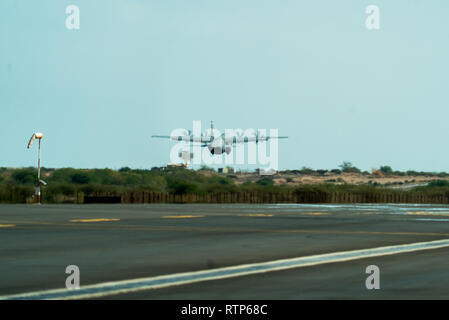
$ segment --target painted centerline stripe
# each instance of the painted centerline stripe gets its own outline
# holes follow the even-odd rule
[[[414,215],[435,216],[449,216],[449,214],[445,213],[431,212],[416,212],[410,211],[409,210],[408,215]]]
[[[304,212],[302,213],[298,213],[301,215],[315,216],[330,215],[330,213],[326,212]]]
[[[101,218],[100,218],[96,218],[98,219],[78,219],[70,220],[70,222],[90,223],[91,222],[107,222],[120,221],[120,219]]]
[[[189,284],[198,282],[223,279],[282,270],[339,262],[348,261],[372,257],[377,257],[397,254],[418,251],[449,247],[449,239],[442,240],[390,246],[367,249],[347,251],[301,257],[258,263],[241,265],[200,271],[182,273],[144,278],[102,283],[94,285],[83,286],[77,290],[60,289],[20,294],[4,296],[0,296],[0,300],[11,299],[83,299],[134,292],[143,290],[163,288],[168,287]]]
[[[176,219],[180,219],[197,218],[201,218],[205,216],[201,215],[175,215],[173,216],[164,216],[161,218]]]
[[[0,228],[10,228],[16,226],[13,224],[0,224]]]

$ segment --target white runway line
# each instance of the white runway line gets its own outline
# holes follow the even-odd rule
[[[144,290],[155,289],[206,281],[223,279],[275,271],[339,262],[354,260],[372,257],[378,257],[403,253],[449,247],[449,239],[400,245],[389,246],[367,249],[339,252],[317,255],[250,264],[241,265],[207,270],[151,277],[104,283],[82,286],[77,290],[60,289],[43,291],[12,295],[0,296],[0,300],[4,300],[17,299],[21,300],[28,299],[85,299],[134,292]]]

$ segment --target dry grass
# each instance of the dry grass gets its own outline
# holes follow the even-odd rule
[[[285,184],[289,186],[294,186],[308,184],[344,184],[365,185],[376,184],[384,186],[401,186],[406,187],[408,186],[425,184],[431,181],[438,180],[449,180],[440,177],[422,176],[385,176],[374,174],[369,175],[352,173],[345,173],[337,174],[327,173],[321,176],[313,175],[278,174],[271,176],[276,185],[280,185]],[[255,173],[238,173],[235,180],[236,184],[241,184],[248,181],[254,182],[263,177]]]

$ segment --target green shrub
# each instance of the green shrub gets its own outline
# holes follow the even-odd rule
[[[258,185],[265,186],[272,186],[274,185],[274,181],[272,179],[265,177],[261,179],[260,179],[256,182]]]
[[[37,170],[29,168],[25,168],[27,169],[18,169],[13,171],[12,177],[14,181],[21,184],[28,185],[37,183]]]
[[[432,188],[433,187],[449,187],[449,181],[445,180],[434,180],[436,181],[431,181],[428,185],[428,187]]]
[[[197,186],[195,184],[186,182],[184,181],[174,181],[168,184],[169,192],[171,193],[180,195],[181,194],[193,193],[197,190]]]
[[[361,171],[361,170],[354,166],[353,166],[351,162],[345,161],[340,165],[340,167],[342,172],[349,173],[360,173]]]
[[[71,182],[77,184],[87,184],[90,182],[90,178],[89,177],[86,173],[82,172],[78,173],[73,174],[71,178]]]
[[[392,168],[389,166],[382,166],[381,165],[380,170],[384,175],[391,175],[393,172]]]

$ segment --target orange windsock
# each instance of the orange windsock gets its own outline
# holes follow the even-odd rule
[[[28,150],[30,148],[36,137],[36,136],[35,132],[31,137],[27,146]]]

